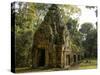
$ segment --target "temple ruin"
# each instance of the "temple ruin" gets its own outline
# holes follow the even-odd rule
[[[32,63],[33,68],[44,67],[49,67],[53,68],[51,67],[62,68],[67,68],[71,66],[73,64],[79,62],[80,58],[80,57],[79,53],[75,52],[69,48],[69,39],[70,41],[69,35],[70,35],[67,29],[67,28],[66,24],[65,26],[61,19],[60,10],[57,5],[53,4],[49,9],[49,10],[44,18],[44,20],[41,24],[37,30],[34,35],[34,39],[32,53],[33,57],[32,55],[33,62]]]

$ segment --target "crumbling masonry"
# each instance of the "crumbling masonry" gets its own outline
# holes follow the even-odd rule
[[[32,53],[33,57],[32,55],[33,62],[32,63],[33,68],[44,67],[52,67],[63,68],[67,68],[71,66],[72,64],[77,63],[80,59],[80,55],[79,55],[72,51],[69,47],[69,40],[70,40],[68,31],[66,25],[64,25],[61,19],[60,10],[57,6],[58,5],[53,4],[49,9],[49,10],[44,18],[44,20],[39,27],[35,33],[34,36],[33,48]]]

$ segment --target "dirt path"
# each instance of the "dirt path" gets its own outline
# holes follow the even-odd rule
[[[70,70],[78,70],[80,66],[78,65],[80,64],[75,64],[77,65],[73,65],[73,66],[68,69]]]

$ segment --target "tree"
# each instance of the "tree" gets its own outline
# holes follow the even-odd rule
[[[81,11],[80,8],[76,7],[78,6],[72,5],[59,5],[60,10],[62,18],[62,19],[65,25],[70,19],[71,18],[78,19],[80,15]],[[79,16],[75,17],[73,16],[77,14],[77,15]]]
[[[29,60],[30,60],[29,55],[31,51],[29,50],[31,50],[33,35],[33,31],[34,33],[33,28],[33,23],[32,25],[35,15],[34,6],[33,4],[31,8],[30,5],[31,4],[20,2],[14,4],[17,6],[14,11],[15,11],[15,36],[16,34],[15,38],[16,44],[16,49],[15,47],[16,51],[16,56],[17,54],[16,59],[16,67],[20,67],[29,66],[28,62],[29,63],[30,63]]]
[[[81,25],[81,27],[80,31],[85,34],[86,34],[92,30],[93,28],[93,24],[91,23],[85,23]]]
[[[95,28],[93,28],[93,24],[89,23],[85,23],[81,25],[81,27],[80,31],[83,35],[84,39],[82,42],[83,46],[85,50],[85,53],[86,57],[96,57],[97,55],[97,29]]]
[[[13,4],[14,9],[12,8],[14,10],[12,10],[15,14],[15,33],[16,37],[15,35],[16,43],[16,56],[17,54],[16,59],[16,67],[20,67],[31,66],[32,59],[30,58],[32,58],[31,55],[32,57],[31,51],[32,53],[31,49],[32,51],[33,37],[35,32],[38,27],[43,20],[44,17],[48,9],[49,5],[43,4],[37,4],[39,3],[35,4],[33,3],[19,2],[15,2],[14,6]],[[13,14],[12,17],[14,16]]]
[[[72,50],[77,51],[82,51],[82,35],[78,30],[78,25],[79,27],[78,22],[78,21],[79,20],[75,19],[70,18],[67,23],[66,25],[70,35],[69,34],[71,42],[71,46]]]

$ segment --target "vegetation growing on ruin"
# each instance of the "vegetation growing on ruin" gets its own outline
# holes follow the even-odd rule
[[[44,21],[44,18],[49,9],[51,5],[52,4],[42,4],[36,3],[38,4],[32,3],[17,2],[16,1],[14,6],[13,4],[12,11],[12,15],[11,13],[12,19],[15,14],[15,34],[16,34],[15,38],[16,44],[15,43],[16,57],[16,66],[17,68],[24,67],[31,67],[32,65],[32,45],[34,41],[33,40],[34,34],[38,28],[40,24]],[[73,17],[76,14],[80,15],[81,11],[81,9],[76,6],[72,5],[56,5],[59,7],[61,20],[62,20],[63,24],[67,26],[67,30],[69,35],[68,35],[70,39],[68,43],[70,44],[69,48],[74,51],[84,52],[86,58],[96,58],[97,56],[97,28],[92,26],[94,25],[93,24],[88,22],[87,23],[83,23],[79,29],[79,17],[81,16]],[[14,32],[13,30],[12,28],[12,32]],[[15,10],[14,8],[15,5]],[[58,13],[57,11],[56,13]],[[48,15],[49,17],[49,14]]]

